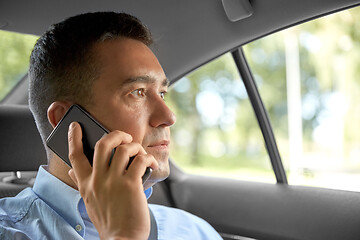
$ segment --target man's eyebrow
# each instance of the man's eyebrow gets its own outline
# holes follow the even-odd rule
[[[135,83],[156,83],[157,81],[157,79],[144,75],[146,76],[139,76],[127,78],[126,80],[121,83],[122,86],[129,85]],[[162,81],[161,85],[165,87],[168,87],[170,83],[170,81],[166,78]]]

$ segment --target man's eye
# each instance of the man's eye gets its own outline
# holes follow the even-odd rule
[[[145,95],[145,89],[141,88],[139,89],[137,89],[131,92],[131,94],[135,96],[136,97],[144,97]]]
[[[168,93],[164,91],[165,92],[161,92],[160,95],[160,97],[163,99],[165,99],[165,95]]]

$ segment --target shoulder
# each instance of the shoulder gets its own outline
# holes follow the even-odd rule
[[[157,222],[159,235],[159,239],[167,239],[170,235],[174,239],[222,239],[213,227],[207,222],[201,218],[183,210],[154,204],[149,204],[149,207],[153,213]]]
[[[180,221],[187,220],[191,222],[193,224],[204,224],[204,223],[208,224],[206,221],[197,216],[183,210],[175,208],[168,207],[160,205],[153,204],[149,204],[149,208],[151,209],[154,214],[155,217],[158,218],[165,219],[169,221]]]
[[[81,239],[81,237],[68,223],[40,198],[35,193],[32,188],[27,188],[14,197],[0,199],[0,239]],[[55,229],[54,226],[58,226]]]
[[[0,220],[1,222],[5,221],[9,221],[16,222],[20,221],[28,212],[35,200],[39,199],[38,198],[31,188],[26,188],[17,195],[18,196],[5,198],[0,199]]]
[[[25,233],[18,229],[20,223],[27,215],[31,207],[38,198],[31,188],[27,188],[22,191],[15,197],[9,197],[0,199],[0,239],[14,239],[15,237],[23,239],[30,239]]]

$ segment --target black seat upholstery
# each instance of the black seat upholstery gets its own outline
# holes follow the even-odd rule
[[[1,134],[0,141],[0,172],[15,171],[36,171],[40,164],[46,163],[46,157],[45,150],[35,124],[34,119],[28,107],[26,106],[10,106],[6,105],[4,106],[0,106],[0,130]]]
[[[4,105],[0,105],[0,173],[6,172],[37,171],[39,166],[46,163],[46,157],[45,150],[35,124],[34,119],[28,107],[26,106]],[[14,181],[9,181],[9,177],[5,178],[7,182],[0,182],[0,197],[8,196],[12,196],[16,194],[24,188],[31,185],[31,182],[19,181],[21,179],[16,179],[16,174],[13,174],[14,178]]]

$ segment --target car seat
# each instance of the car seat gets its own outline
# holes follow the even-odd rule
[[[14,196],[23,189],[33,184],[33,180],[40,165],[42,164],[46,164],[46,153],[39,134],[36,127],[34,119],[28,107],[29,106],[9,105],[0,105],[0,181],[0,198],[10,196]]]

